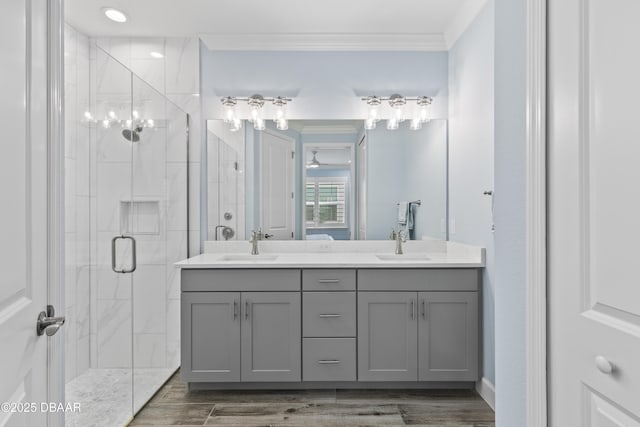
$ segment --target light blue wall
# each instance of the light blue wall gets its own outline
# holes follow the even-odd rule
[[[367,132],[367,239],[388,239],[392,227],[397,229],[397,202],[402,201],[423,200],[423,205],[416,208],[416,217],[415,239],[421,239],[423,235],[429,235],[440,230],[440,220],[446,218],[446,121],[434,120],[418,131],[409,130],[409,121],[402,122],[397,130],[387,130],[383,122],[374,130]]]
[[[450,191],[449,216],[455,223],[455,233],[450,234],[451,240],[486,247],[486,266],[483,277],[483,376],[493,384],[495,380],[494,324],[495,274],[494,236],[491,230],[492,224],[491,197],[483,195],[483,191],[494,189],[494,2],[490,0],[455,44],[449,52],[449,186]]]
[[[409,138],[406,143],[406,177],[407,199],[412,200],[418,199],[422,201],[422,205],[416,208],[414,233],[416,239],[420,239],[424,236],[441,239],[446,239],[446,229],[444,225],[446,221],[447,211],[447,120],[433,120],[423,126],[421,132],[423,138]]]
[[[496,384],[496,426],[513,427],[525,426],[526,410],[526,188],[526,98],[527,0],[495,0],[495,194],[495,251],[496,259],[495,280]]]
[[[447,87],[447,52],[294,52],[210,51],[205,46],[201,50],[201,96],[203,104],[203,113],[206,118],[221,118],[220,96],[246,96],[256,93],[273,96],[278,95],[295,97],[294,101],[287,106],[289,117],[295,119],[363,119],[366,113],[366,105],[358,97],[374,94],[389,95],[396,92],[406,95],[421,95],[434,96]]]

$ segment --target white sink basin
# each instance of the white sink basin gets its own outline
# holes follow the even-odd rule
[[[221,261],[248,261],[257,262],[274,261],[279,257],[276,255],[264,254],[260,255],[240,254],[229,254],[223,256],[218,259]]]
[[[414,254],[403,254],[399,255],[393,254],[376,254],[376,256],[379,260],[386,261],[395,261],[399,262],[406,261],[406,262],[413,261],[427,261],[431,259],[425,254],[416,253]]]

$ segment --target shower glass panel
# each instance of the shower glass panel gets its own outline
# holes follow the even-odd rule
[[[187,257],[187,171],[188,115],[97,46],[91,45],[84,65],[71,48],[65,88],[66,150],[65,184],[66,200],[66,270],[65,303],[67,322],[65,326],[66,402],[80,402],[82,411],[65,414],[65,425],[70,426],[124,426],[179,366],[179,278],[172,264]]]
[[[186,114],[140,78],[134,75],[132,80],[133,96],[133,137],[138,136],[139,141],[133,144],[133,180],[132,209],[134,217],[127,232],[136,238],[138,246],[137,270],[133,275],[133,409],[136,413],[153,395],[179,366],[179,289],[178,272],[172,264],[187,257],[187,118]]]

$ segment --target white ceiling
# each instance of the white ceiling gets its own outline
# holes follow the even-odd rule
[[[65,0],[65,20],[80,31],[90,36],[131,37],[179,37],[199,35],[210,49],[241,50],[259,49],[266,50],[362,50],[443,50],[449,47],[477,14],[486,0],[227,0]],[[105,6],[115,7],[125,12],[130,19],[124,24],[117,24],[106,19],[101,10]]]

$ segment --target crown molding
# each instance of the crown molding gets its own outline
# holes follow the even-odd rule
[[[311,34],[291,33],[274,34],[268,33],[240,33],[236,34],[220,33],[204,33],[198,35],[209,50],[240,51],[343,51],[441,51],[448,50],[443,33],[423,34],[415,34],[393,33],[389,34],[369,33],[352,34],[332,33]]]

